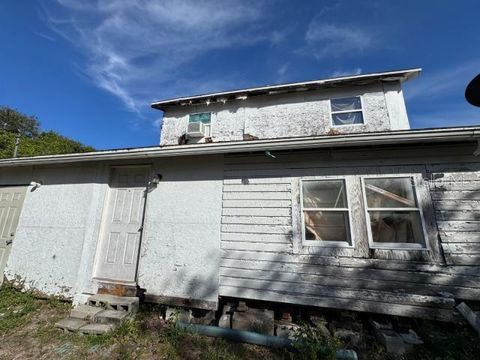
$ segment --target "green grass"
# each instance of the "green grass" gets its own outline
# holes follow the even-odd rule
[[[0,358],[18,358],[119,359],[149,359],[153,358],[168,359],[232,360],[253,359],[305,359],[316,358],[320,352],[323,359],[331,358],[340,344],[336,339],[324,338],[313,329],[303,326],[299,338],[304,353],[294,355],[282,350],[274,350],[252,345],[232,343],[219,338],[210,338],[185,332],[177,328],[173,321],[165,321],[160,318],[162,308],[158,306],[142,306],[136,316],[126,321],[110,333],[99,336],[84,336],[74,333],[63,333],[54,326],[56,322],[68,315],[71,305],[54,298],[39,301],[31,292],[21,292],[4,283],[0,290],[0,334],[3,342],[0,348]],[[403,356],[404,360],[464,360],[471,359],[480,353],[480,342],[476,333],[467,326],[463,327],[446,324],[417,321],[418,334],[425,340],[425,345],[417,347],[415,354]],[[363,357],[374,360],[394,359],[370,336]]]
[[[38,302],[32,294],[28,292],[20,292],[9,285],[5,283],[0,289],[0,334],[4,334],[26,323],[39,308]]]

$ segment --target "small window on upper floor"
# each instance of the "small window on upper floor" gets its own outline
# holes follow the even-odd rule
[[[363,124],[364,122],[362,110],[362,104],[360,96],[355,96],[357,97],[339,98],[330,100],[331,108],[332,124],[335,126],[352,125]]]
[[[200,113],[190,114],[189,117],[189,123],[196,122],[201,122],[205,124],[210,124],[211,122],[211,114],[210,112],[206,112],[204,113]]]
[[[189,124],[194,123],[202,123],[200,124],[196,124],[200,127],[190,134],[193,137],[201,138],[202,137],[210,137],[211,135],[211,113],[209,112],[203,112],[205,113],[200,113],[190,114],[189,117]]]

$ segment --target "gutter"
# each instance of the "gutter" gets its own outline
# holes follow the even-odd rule
[[[64,164],[97,161],[146,159],[181,156],[193,156],[250,152],[291,150],[321,148],[352,147],[379,145],[392,145],[416,143],[433,143],[463,141],[476,141],[480,135],[480,127],[471,127],[469,128],[448,128],[417,130],[403,130],[378,133],[368,133],[309,137],[287,138],[247,141],[225,142],[202,144],[182,145],[101,151],[97,152],[16,158],[0,160],[0,167]]]

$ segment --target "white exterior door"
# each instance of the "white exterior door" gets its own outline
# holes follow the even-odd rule
[[[15,235],[16,230],[26,191],[26,187],[22,186],[14,186],[12,187],[0,187],[0,273],[0,285],[3,281],[3,274],[5,266],[7,262]]]
[[[143,221],[144,209],[147,191],[147,180],[150,167],[134,167],[122,168],[118,167],[113,169],[107,201],[103,216],[100,241],[97,251],[95,278],[109,281],[129,284],[135,283],[138,257]]]

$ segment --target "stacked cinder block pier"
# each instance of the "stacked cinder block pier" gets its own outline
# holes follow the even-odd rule
[[[87,304],[83,305],[79,305],[71,310],[70,315],[66,318],[58,322],[55,326],[65,331],[96,335],[104,334],[112,330],[126,319],[137,311],[139,306],[139,297],[124,297],[101,294],[97,294],[88,298]]]

